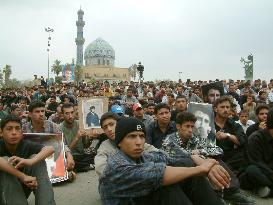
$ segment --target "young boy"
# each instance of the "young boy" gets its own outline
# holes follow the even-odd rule
[[[27,199],[33,190],[35,197],[35,204],[46,205],[51,205],[55,204],[54,195],[51,183],[49,179],[44,159],[54,153],[54,148],[50,146],[45,146],[28,141],[23,139],[22,129],[20,120],[17,116],[11,115],[7,115],[1,122],[1,127],[0,152],[0,204],[7,205],[28,205]]]

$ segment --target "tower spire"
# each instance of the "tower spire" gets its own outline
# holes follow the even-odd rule
[[[85,39],[83,37],[83,28],[85,24],[85,21],[83,21],[83,17],[84,13],[80,6],[80,11],[79,9],[77,13],[78,15],[78,20],[76,21],[77,31],[77,38],[75,40],[77,47],[77,55],[76,64],[82,66],[83,66],[83,45],[85,41]]]

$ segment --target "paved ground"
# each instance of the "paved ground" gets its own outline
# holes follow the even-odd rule
[[[98,179],[95,173],[95,171],[91,171],[86,173],[81,173],[77,175],[77,179],[72,183],[66,183],[55,185],[54,186],[55,199],[57,204],[58,205],[77,205],[75,204],[82,205],[99,205],[101,204],[99,195],[97,190],[98,184]],[[269,199],[260,199],[254,196],[253,196],[256,200],[257,201],[257,205],[272,205],[273,203],[273,198]],[[32,194],[29,199],[30,205],[34,205],[34,198]]]

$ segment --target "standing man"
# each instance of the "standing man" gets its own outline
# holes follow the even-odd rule
[[[22,129],[23,133],[61,133],[61,130],[60,130],[58,125],[50,121],[46,120],[45,119],[45,105],[43,102],[39,101],[32,101],[28,107],[30,122],[27,123],[23,125]],[[64,139],[65,148],[66,162],[67,160],[66,169],[71,171],[74,167],[74,161],[69,148],[67,145],[65,140]]]
[[[170,120],[171,116],[171,114],[170,109],[168,105],[164,103],[160,103],[156,105],[155,110],[156,120],[154,121],[148,126],[147,131],[147,135],[146,142],[150,144],[159,149],[162,147],[162,143],[166,136],[171,133],[176,132],[176,127],[175,122],[174,122]]]
[[[233,170],[239,171],[244,161],[244,150],[243,150],[245,143],[245,135],[243,130],[241,126],[237,123],[229,118],[229,114],[231,109],[232,103],[229,97],[223,96],[218,99],[214,102],[215,119],[216,139],[216,143],[219,147],[223,149],[224,153],[223,157],[223,161],[227,163]]]
[[[97,114],[96,112],[95,114],[95,106],[91,106],[90,108],[90,112],[87,114],[86,119],[86,123],[88,126],[89,127],[99,126],[100,122],[99,124],[99,118]]]

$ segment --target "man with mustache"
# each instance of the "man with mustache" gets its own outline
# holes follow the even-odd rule
[[[214,104],[215,118],[216,140],[216,144],[221,147],[224,152],[222,160],[231,167],[233,171],[239,172],[244,164],[244,146],[246,142],[244,132],[242,127],[237,123],[231,119],[229,119],[229,114],[231,109],[232,103],[229,97],[223,96],[216,100]]]

